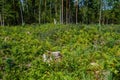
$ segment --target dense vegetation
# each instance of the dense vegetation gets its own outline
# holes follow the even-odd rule
[[[120,30],[119,25],[104,26],[100,27],[96,25],[89,25],[91,26],[85,25],[62,25],[46,24],[48,25],[43,25],[39,26],[35,25],[29,26],[20,27],[22,26],[6,27],[0,27],[0,79],[5,80],[96,80],[96,78],[100,78],[104,80],[120,80]],[[42,54],[46,53],[46,50],[55,51],[59,51],[61,52],[63,56],[62,61],[57,63],[53,62],[49,64],[42,61]]]
[[[76,23],[91,24],[95,23],[108,24],[120,24],[120,0],[0,0],[0,23],[2,26],[7,25],[16,25],[33,24],[37,23],[41,24],[46,23],[53,23],[54,19],[57,20],[57,23]]]

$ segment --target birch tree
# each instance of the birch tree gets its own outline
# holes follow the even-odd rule
[[[23,13],[23,2],[24,1],[20,0],[20,7],[21,17],[21,21],[23,27],[24,24]]]

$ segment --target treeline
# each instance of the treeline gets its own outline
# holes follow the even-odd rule
[[[91,24],[98,24],[96,23],[103,24],[119,24],[120,22],[120,0],[0,0],[0,22],[1,26],[8,25],[18,25],[23,24],[21,25],[28,24],[36,24],[51,23],[55,22],[60,23],[74,23]]]

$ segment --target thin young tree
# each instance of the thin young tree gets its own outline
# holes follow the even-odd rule
[[[57,18],[57,9],[58,5],[57,7],[58,3],[57,5],[57,0],[55,0],[55,18]]]
[[[2,27],[2,23],[1,12],[0,14],[0,23]]]
[[[39,0],[39,25],[41,22],[41,0]]]
[[[68,0],[66,0],[66,25],[68,22],[68,10],[69,12]]]
[[[76,25],[78,22],[78,0],[75,0],[75,4],[76,12]]]
[[[61,17],[62,15],[61,19],[63,25],[63,21],[64,9],[64,0],[62,0],[62,14]]]
[[[49,0],[49,13],[50,11],[49,18],[49,19],[51,23],[52,13],[52,2],[53,1]]]
[[[21,15],[22,27],[24,24],[23,13],[23,7],[22,9],[23,5],[21,4],[23,4],[22,0],[20,0],[20,9]]]
[[[46,17],[46,8],[47,4],[46,6],[46,0],[44,0],[44,13],[45,11],[44,19],[44,24],[46,20],[45,19],[46,19],[45,15]]]
[[[5,7],[5,0],[2,0],[1,3],[2,3],[1,6],[2,4],[1,9],[1,26],[4,26],[5,19],[4,21],[5,14],[5,10],[4,12],[5,8],[4,5]]]
[[[2,27],[2,6],[0,6],[0,23]],[[2,0],[0,1],[0,5],[2,5]]]
[[[69,19],[69,24],[70,22],[70,18],[71,16],[70,11],[71,13],[70,9],[71,5],[70,4],[71,4],[71,0],[69,0],[69,16],[68,15]]]
[[[101,26],[101,19],[102,7],[102,0],[100,0],[100,4],[99,13],[99,26]]]

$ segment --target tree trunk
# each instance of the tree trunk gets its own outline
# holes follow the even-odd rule
[[[5,15],[4,12],[5,14],[4,9],[5,3],[4,5],[4,0],[3,1],[2,12],[2,26],[4,26],[4,21],[5,23],[4,18]]]
[[[57,17],[57,0],[55,2],[55,20]]]
[[[41,0],[39,0],[39,25],[41,22]]]
[[[63,1],[65,0],[62,0],[62,23],[63,25],[63,20],[64,8],[64,2]]]
[[[102,0],[100,0],[100,9],[99,13],[100,11],[99,16],[99,26],[101,26],[101,14],[102,4]]]
[[[51,0],[50,1],[50,21],[51,23],[52,13],[52,9]]]
[[[69,19],[69,24],[70,22],[70,16],[71,18],[70,14],[71,16],[70,11],[70,0],[69,1],[69,17],[68,15]]]
[[[76,25],[78,22],[78,0],[76,0]]]
[[[45,22],[46,11],[46,0],[44,0],[44,4],[45,8],[44,7],[45,12],[44,10],[45,13],[44,18],[44,24]]]
[[[2,27],[2,18],[0,13],[0,23]]]
[[[4,13],[3,11],[2,18],[2,26],[4,26]]]
[[[76,8],[76,25],[78,22],[78,8]]]
[[[66,0],[66,25],[68,22],[68,9],[69,11],[68,6],[68,0]]]
[[[63,6],[60,6],[60,16],[59,14],[60,18],[60,23],[62,23],[62,16],[61,13],[62,15],[61,11],[62,13],[61,9],[62,11],[61,7]]]
[[[20,0],[20,7],[21,17],[22,27],[24,25],[23,14],[22,5]]]

